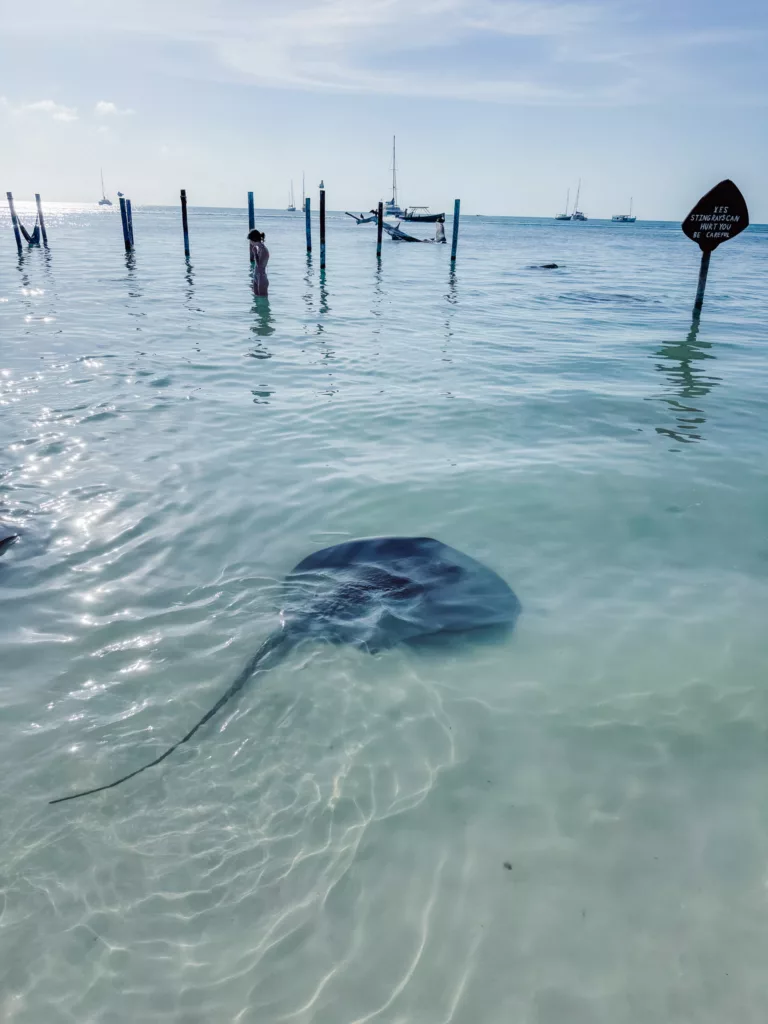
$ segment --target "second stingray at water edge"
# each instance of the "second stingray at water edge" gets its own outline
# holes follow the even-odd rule
[[[432,538],[386,537],[345,542],[320,550],[301,561],[285,578],[280,627],[270,634],[220,699],[184,736],[155,759],[111,783],[51,800],[55,804],[111,788],[162,762],[213,717],[256,673],[270,668],[297,643],[308,638],[355,645],[373,652],[423,637],[465,633],[494,627],[512,629],[522,607],[512,589],[498,574],[467,555]]]

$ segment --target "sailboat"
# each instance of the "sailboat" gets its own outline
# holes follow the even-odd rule
[[[289,199],[289,204],[287,208],[287,212],[296,212],[294,197],[293,181],[291,180],[290,194]]]
[[[432,223],[443,223],[445,219],[445,213],[431,213],[427,206],[415,206],[404,208],[399,208],[397,193],[396,139],[393,135],[392,182],[392,198],[384,203],[384,216],[415,222]],[[367,221],[358,221],[362,223]]]
[[[632,208],[633,200],[630,198],[629,214],[617,214],[612,216],[612,221],[623,223],[635,223],[637,218],[632,213]]]
[[[101,178],[102,198],[98,201],[98,205],[103,206],[111,206],[113,205],[110,199],[106,197],[104,186],[103,169],[101,169]]]
[[[570,194],[570,188],[567,191],[567,197],[565,207],[565,212],[557,214],[555,217],[556,220],[570,220],[572,215],[568,213],[568,209]]]
[[[580,192],[581,180],[579,179],[576,198],[573,211],[571,215],[571,220],[580,221],[585,221],[588,219],[584,213],[578,209],[579,198]]]
[[[384,215],[390,217],[402,218],[405,212],[399,206],[397,200],[397,180],[396,157],[396,139],[393,135],[392,181],[392,198],[384,203]]]

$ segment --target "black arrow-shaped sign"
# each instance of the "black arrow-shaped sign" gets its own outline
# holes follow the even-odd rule
[[[689,238],[697,243],[702,251],[702,258],[694,310],[694,314],[699,313],[702,307],[710,257],[715,248],[723,242],[736,236],[749,225],[748,211],[745,199],[736,185],[729,179],[725,179],[703,196],[682,223],[682,230]]]

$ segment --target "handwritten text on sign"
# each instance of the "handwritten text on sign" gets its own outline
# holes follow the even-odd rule
[[[720,244],[738,234],[748,226],[749,220],[746,203],[741,193],[732,181],[725,179],[703,197],[690,213],[683,223],[682,229],[687,236],[697,243],[704,252],[711,252]]]

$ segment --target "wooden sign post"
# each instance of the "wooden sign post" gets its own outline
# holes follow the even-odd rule
[[[378,202],[377,219],[377,242],[376,255],[378,260],[381,260],[382,244],[383,218],[383,202]]]
[[[187,195],[185,189],[180,189],[180,195],[182,222],[184,249],[185,257],[190,257],[190,252],[187,206]]]
[[[749,224],[747,205],[741,192],[730,179],[725,179],[703,196],[682,223],[682,229],[686,236],[696,242],[702,251],[702,256],[695,302],[693,312],[695,317],[701,312],[711,254],[718,245],[742,232]]]
[[[320,187],[320,204],[319,208],[320,224],[320,269],[325,271],[326,265],[326,195],[323,182],[321,180]]]

